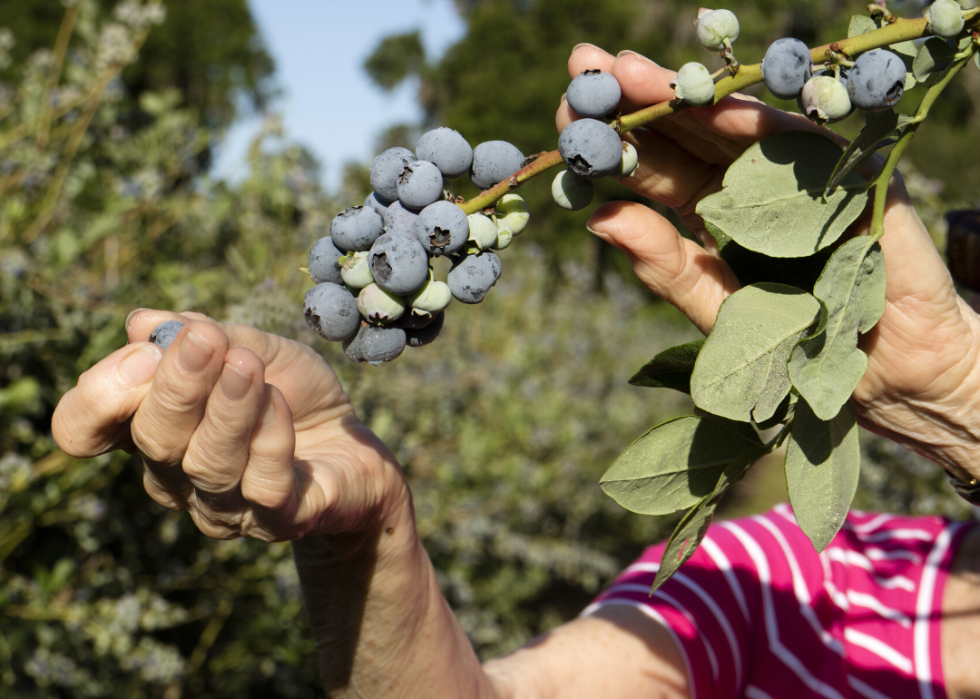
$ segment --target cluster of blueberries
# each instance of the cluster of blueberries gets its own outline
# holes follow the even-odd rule
[[[415,152],[398,146],[384,151],[373,161],[370,178],[373,190],[362,205],[348,208],[333,218],[328,235],[315,242],[309,257],[309,274],[316,285],[305,295],[304,311],[307,324],[324,339],[343,342],[345,353],[353,361],[375,364],[397,358],[407,346],[418,347],[433,342],[443,327],[444,311],[453,298],[465,303],[479,303],[501,275],[501,260],[494,251],[503,249],[525,228],[530,214],[524,200],[514,193],[503,196],[492,210],[467,215],[446,190],[446,181],[468,174],[476,186],[486,190],[523,168],[525,157],[515,146],[503,141],[484,142],[473,149],[459,132],[442,126],[421,136]],[[436,280],[430,265],[432,258],[444,256],[453,261],[446,282]]]

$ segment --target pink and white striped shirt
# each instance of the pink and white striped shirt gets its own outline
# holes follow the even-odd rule
[[[651,597],[649,591],[665,545],[652,546],[582,613],[588,614],[605,605],[624,604],[636,607],[668,627],[685,657],[695,699],[778,699],[782,697],[837,699],[945,699],[940,650],[940,615],[943,590],[952,558],[968,526],[935,517],[914,518],[853,512],[827,549],[819,555],[797,525],[789,505],[780,505],[764,515],[713,524],[696,554]]]

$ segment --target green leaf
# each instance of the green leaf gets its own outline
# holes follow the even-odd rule
[[[849,145],[838,162],[825,188],[824,196],[839,185],[849,174],[857,169],[873,155],[877,150],[890,143],[886,139],[895,132],[903,129],[911,121],[910,117],[889,110],[880,114],[874,115],[858,135]]]
[[[713,225],[744,248],[773,257],[805,257],[831,245],[863,212],[868,196],[864,180],[853,171],[841,182],[841,186],[824,199],[824,189],[841,156],[841,149],[823,135],[797,131],[779,134],[754,144],[728,169],[723,182],[723,189],[703,199],[695,209],[707,224]]]
[[[817,551],[822,551],[830,542],[843,524],[857,487],[860,464],[860,450],[855,415],[849,403],[845,403],[833,420],[823,421],[816,416],[805,401],[801,400],[797,405],[785,460],[785,474],[791,504],[800,527],[810,539]]]
[[[763,422],[773,416],[791,386],[786,364],[794,347],[816,320],[820,309],[819,300],[797,288],[781,284],[761,283],[745,287],[730,296],[722,303],[714,327],[698,357],[691,381],[691,396],[698,407],[711,413],[734,420]]]
[[[716,507],[729,488],[741,479],[752,465],[771,450],[767,444],[748,449],[740,455],[724,470],[715,487],[713,492],[700,499],[685,515],[678,524],[668,541],[659,568],[652,585],[651,594],[669,579],[695,552],[706,534]]]
[[[796,396],[791,391],[783,400],[775,412],[769,419],[757,424],[758,429],[763,431],[771,429],[785,422],[791,414],[794,407]]]
[[[828,317],[825,329],[814,336],[801,340],[793,351],[789,361],[789,374],[794,386],[820,419],[827,420],[833,418],[847,401],[867,367],[867,355],[857,347],[858,334],[868,332],[877,322],[885,308],[885,270],[883,254],[879,246],[866,236],[850,240],[835,251],[814,289],[814,295],[827,306]]]
[[[697,356],[706,341],[701,339],[665,350],[654,357],[650,362],[645,365],[629,380],[630,385],[657,388],[661,387],[670,388],[690,394],[690,378]]]
[[[762,446],[755,431],[744,423],[720,422],[688,416],[671,420],[653,428],[630,446],[614,463],[599,481],[603,491],[626,509],[642,514],[662,515],[693,506],[703,497],[712,492],[721,474],[729,464],[748,448]]]
[[[952,64],[957,51],[945,41],[934,36],[921,45],[913,63],[913,72],[917,80],[931,84],[941,78],[940,73],[948,68]]]
[[[832,252],[832,248],[826,248],[811,256],[794,258],[772,258],[760,253],[748,250],[735,242],[714,225],[705,222],[705,230],[715,238],[720,255],[729,265],[743,286],[763,282],[770,282],[791,285],[810,290],[816,281]]]
[[[879,26],[869,15],[852,15],[848,29],[848,38],[871,32],[879,28]]]

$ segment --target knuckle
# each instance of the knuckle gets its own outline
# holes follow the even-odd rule
[[[232,525],[212,519],[210,515],[198,507],[194,507],[190,509],[191,517],[198,529],[209,538],[223,540],[229,540],[241,537],[240,529],[237,524]]]

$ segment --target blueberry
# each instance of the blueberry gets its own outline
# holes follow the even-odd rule
[[[341,266],[341,277],[344,284],[349,288],[353,290],[358,290],[363,288],[370,284],[374,281],[372,275],[368,258],[370,253],[367,251],[358,251],[346,257],[344,262]]]
[[[559,138],[559,152],[567,167],[576,174],[587,179],[596,179],[607,176],[615,172],[621,163],[623,150],[621,137],[609,124],[593,119],[581,119],[566,126]]]
[[[796,99],[800,94],[805,83],[810,79],[812,59],[810,52],[805,43],[795,38],[781,38],[770,45],[762,62],[761,68],[765,85],[773,95],[781,99]]]
[[[594,194],[594,186],[592,182],[577,175],[569,170],[563,170],[557,174],[552,183],[552,193],[553,199],[558,206],[567,210],[576,211],[587,207],[592,201]]]
[[[373,277],[378,286],[392,294],[403,296],[413,293],[427,280],[429,271],[426,251],[416,237],[400,236],[385,234],[379,238],[371,248],[369,259]]]
[[[833,74],[821,74],[811,78],[804,86],[798,101],[801,112],[818,124],[824,124],[839,121],[847,117],[853,110],[845,80],[836,78]]]
[[[906,67],[899,56],[887,50],[875,49],[859,56],[850,71],[848,78],[848,89],[851,102],[859,108],[868,111],[879,111],[893,107],[903,97],[906,78]]]
[[[669,85],[674,88],[675,98],[694,106],[703,106],[713,103],[715,94],[715,87],[711,74],[705,66],[696,62],[691,62],[683,65],[679,70],[674,80]]]
[[[429,161],[437,165],[443,176],[449,179],[460,177],[468,172],[473,162],[473,149],[463,136],[458,131],[445,127],[441,127],[423,134],[417,145],[416,155],[420,160]]]
[[[467,255],[455,263],[450,271],[447,280],[453,297],[462,302],[472,304],[481,302],[491,287],[495,284],[501,273],[502,267],[499,257],[493,252],[485,251],[478,254]]]
[[[418,313],[414,312],[408,312],[398,321],[397,325],[407,331],[413,329],[420,329],[425,327],[433,321],[438,314],[422,313]]]
[[[309,271],[310,277],[314,283],[331,282],[339,284],[342,282],[340,266],[338,260],[344,253],[334,245],[331,236],[326,236],[317,241],[312,248],[309,259]]]
[[[326,340],[335,341],[343,340],[356,332],[360,320],[356,301],[351,293],[340,285],[328,281],[315,286],[306,293],[304,301],[304,315],[309,326],[318,334]]]
[[[496,225],[492,219],[480,212],[468,216],[469,230],[469,241],[473,243],[479,250],[486,250],[492,247],[497,243],[498,235],[498,230]]]
[[[627,141],[623,141],[623,153],[620,165],[612,175],[614,177],[631,177],[638,166],[638,154],[635,147]]]
[[[489,141],[480,144],[474,149],[473,162],[470,172],[471,180],[475,186],[483,190],[489,189],[498,183],[507,179],[523,167],[524,156],[516,147],[509,143],[502,141]]]
[[[354,362],[367,362],[374,365],[397,358],[404,350],[407,340],[405,330],[397,327],[381,327],[362,322],[357,330],[356,335],[344,341],[343,346],[346,356]]]
[[[395,147],[382,152],[373,162],[370,173],[370,181],[376,198],[382,205],[389,205],[397,199],[397,181],[404,167],[417,159],[414,153],[407,148]]]
[[[613,111],[621,100],[621,86],[612,74],[596,69],[585,71],[573,79],[566,92],[566,100],[569,106],[578,114],[584,117],[600,118]]]
[[[161,351],[165,351],[175,339],[177,335],[184,326],[183,322],[170,320],[172,321],[166,321],[158,325],[150,334],[148,341],[158,346]]]
[[[384,217],[388,209],[388,205],[383,204],[376,196],[374,192],[371,192],[365,200],[364,206],[368,208],[372,208]]]
[[[444,310],[451,301],[452,295],[448,285],[444,282],[434,280],[430,274],[430,279],[419,289],[407,298],[407,303],[415,315],[422,314],[430,315]]]
[[[418,214],[405,208],[400,201],[396,201],[389,206],[385,215],[385,233],[394,235],[416,237],[416,225]]]
[[[441,312],[433,317],[431,321],[421,328],[405,328],[407,345],[411,347],[420,347],[431,343],[438,337],[442,329],[444,323],[445,313]]]
[[[925,16],[928,21],[929,27],[937,36],[947,39],[955,38],[962,32],[965,23],[960,5],[956,0],[938,0],[926,9]]]
[[[700,13],[696,25],[697,39],[706,49],[720,51],[724,49],[726,40],[730,43],[735,41],[739,37],[740,28],[739,23],[734,13],[726,9],[708,10],[703,8]]]
[[[398,179],[396,188],[399,200],[405,208],[418,211],[442,198],[444,185],[442,173],[435,164],[427,161],[417,160],[404,168]]]
[[[373,283],[364,287],[357,296],[356,307],[362,318],[376,324],[385,325],[400,318],[404,314],[406,306],[405,299],[390,293],[381,288],[377,284]]]
[[[355,206],[342,211],[333,219],[330,229],[330,235],[336,248],[346,252],[368,250],[377,238],[382,234],[384,227],[384,220],[375,209],[362,206]]]
[[[518,235],[523,231],[529,220],[529,209],[524,199],[516,193],[508,193],[499,199],[495,205],[494,214],[497,228],[509,230],[512,235]]]
[[[460,207],[453,203],[445,200],[433,203],[422,210],[416,221],[416,235],[428,254],[436,256],[449,255],[455,253],[465,245],[469,237],[469,223],[466,215]]]

